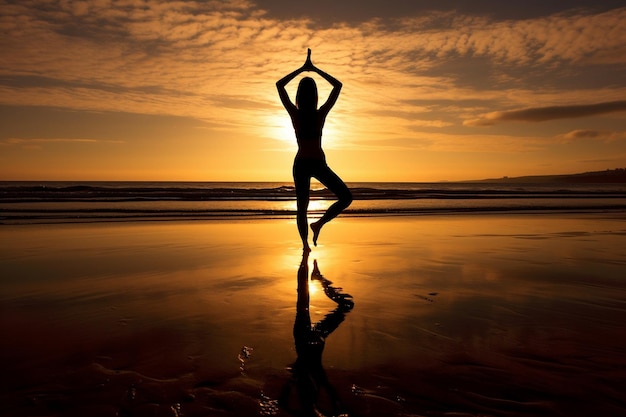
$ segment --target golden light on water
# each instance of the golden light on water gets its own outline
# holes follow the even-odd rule
[[[310,200],[308,208],[309,218],[318,217],[321,211],[325,211],[333,202],[332,200]],[[295,200],[291,201],[286,201],[282,208],[283,210],[296,211],[297,209],[297,204]],[[314,189],[323,188],[323,186],[317,186],[314,183],[311,188]]]
[[[309,294],[311,297],[315,297],[318,293],[320,289],[319,283],[314,282],[316,281],[310,280],[309,279],[308,286],[309,290]]]

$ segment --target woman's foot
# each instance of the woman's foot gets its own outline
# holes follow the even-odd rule
[[[311,278],[314,279],[319,279],[323,278],[323,277],[319,269],[316,258],[314,261],[314,265],[313,270],[311,274]]]
[[[322,226],[323,225],[318,223],[320,223],[319,221],[311,224],[310,227],[313,233],[313,240],[314,246],[317,246],[317,240]]]

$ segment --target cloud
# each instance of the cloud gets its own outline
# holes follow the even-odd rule
[[[584,163],[587,164],[587,163],[594,164],[617,164],[617,166],[622,166],[624,159],[624,155],[616,155],[616,157],[612,158],[591,159],[585,160],[579,160],[578,162]]]
[[[626,101],[613,101],[601,103],[581,105],[538,107],[507,111],[500,111],[492,112],[481,115],[478,119],[466,120],[462,123],[466,126],[489,126],[494,125],[500,122],[514,121],[533,122],[539,122],[558,119],[579,118],[610,113],[615,112],[626,111]]]
[[[533,136],[487,135],[450,134],[435,132],[422,133],[414,132],[411,137],[404,136],[392,137],[381,139],[379,135],[373,135],[369,137],[362,137],[355,140],[343,140],[332,148],[350,151],[370,151],[379,152],[392,150],[405,152],[406,155],[411,155],[411,152],[463,153],[484,154],[486,149],[489,152],[515,155],[515,154],[536,152],[545,149],[547,143],[545,138]]]
[[[574,130],[562,135],[557,136],[557,138],[562,140],[568,142],[575,140],[583,140],[588,139],[601,141],[608,142],[616,140],[621,140],[626,139],[626,132],[603,130],[581,129],[579,130]]]
[[[8,138],[0,141],[0,145],[11,146],[17,145],[30,146],[47,144],[54,143],[77,143],[81,144],[85,143],[89,144],[98,143],[105,143],[120,144],[126,142],[119,140],[105,140],[95,139],[73,138]]]
[[[404,39],[403,47],[416,48],[439,57],[443,57],[449,54],[486,56],[499,62],[509,64],[521,63],[535,65],[552,61],[578,62],[602,51],[611,51],[623,48],[626,36],[622,23],[626,15],[626,7],[596,14],[581,13],[545,16],[534,19],[495,21],[483,16],[460,15],[455,13],[435,13],[425,17],[411,17],[404,19],[401,28],[396,33],[400,35],[407,33],[420,34],[415,40]],[[414,29],[427,26],[429,30],[420,31]]]
[[[581,11],[514,20],[499,20],[483,15],[446,11],[376,18],[372,2],[367,3],[373,17],[357,21],[320,25],[304,16],[280,19],[263,8],[263,4],[250,1],[181,1],[163,2],[86,0],[81,2],[62,1],[54,4],[43,0],[17,2],[0,0],[0,55],[4,58],[0,76],[0,105],[51,106],[71,109],[182,116],[233,129],[261,130],[267,114],[282,113],[273,82],[302,63],[307,46],[312,48],[314,63],[344,81],[344,91],[332,115],[345,117],[343,126],[365,124],[379,111],[401,119],[402,135],[408,135],[420,128],[446,129],[459,122],[463,113],[484,111],[493,105],[524,108],[534,102],[557,103],[565,97],[576,103],[589,95],[585,89],[564,91],[558,89],[522,90],[518,84],[526,72],[542,74],[543,67],[575,71],[578,65],[609,61],[614,65],[626,64],[626,55],[618,53],[626,43],[626,7],[595,13]],[[459,81],[468,61],[474,62],[475,73],[486,74],[508,70],[515,71],[516,78],[509,77],[507,83],[488,85]],[[594,90],[594,101],[614,101],[626,95],[626,88],[608,81]],[[457,103],[457,108],[423,115],[423,101]],[[500,116],[488,116],[486,122],[497,123]],[[324,94],[325,83],[320,82],[320,95]],[[482,103],[478,111],[469,102]]]
[[[566,2],[538,0],[527,0],[523,2],[478,1],[438,0],[407,1],[403,0],[319,0],[313,5],[309,2],[286,0],[255,0],[260,8],[267,10],[270,16],[285,19],[295,19],[306,17],[322,25],[327,26],[337,22],[348,22],[352,24],[371,20],[375,18],[382,19],[399,19],[408,16],[422,16],[444,11],[455,10],[461,14],[472,15],[489,15],[498,20],[521,20],[559,13],[570,10],[583,8],[596,11],[605,11],[621,6],[620,0],[605,0],[601,2],[595,2],[587,0],[570,0]]]

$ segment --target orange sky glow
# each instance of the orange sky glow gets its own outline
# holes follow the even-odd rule
[[[329,164],[346,181],[438,181],[581,172],[626,167],[626,8],[622,1],[525,2],[523,6],[494,1],[480,1],[464,6],[449,0],[410,2],[402,0],[303,3],[283,0],[180,1],[106,0],[35,0],[0,2],[0,180],[290,181],[296,144],[289,118],[280,103],[274,82],[303,64],[309,47],[315,64],[343,82],[343,90],[325,125],[323,143]],[[321,102],[327,95],[330,87],[317,76]],[[287,88],[293,99],[297,83],[295,79]]]

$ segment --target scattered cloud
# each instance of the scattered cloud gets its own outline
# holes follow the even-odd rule
[[[579,162],[587,164],[617,164],[618,167],[622,167],[624,155],[619,155],[613,158],[592,159],[586,160],[580,160]]]
[[[567,142],[575,140],[583,140],[587,139],[610,142],[610,141],[626,139],[626,132],[620,131],[599,130],[583,129],[578,130],[574,130],[562,135],[559,135],[558,138],[563,140]]]
[[[626,101],[614,101],[602,103],[579,105],[538,107],[507,111],[499,111],[487,113],[482,115],[478,118],[464,121],[464,125],[469,126],[491,126],[497,123],[510,121],[539,122],[558,119],[579,118],[615,112],[626,111]]]
[[[8,139],[1,140],[0,144],[5,146],[22,145],[26,146],[33,145],[39,145],[57,143],[77,143],[81,144],[85,143],[90,144],[99,143],[103,143],[120,144],[126,142],[119,140],[103,140],[91,139],[69,138],[6,138]]]
[[[376,18],[387,19],[402,18],[408,16],[420,16],[453,9],[463,14],[476,15],[489,15],[499,20],[514,19],[527,19],[544,15],[548,15],[582,7],[596,11],[603,11],[624,5],[618,0],[605,0],[591,3],[587,0],[570,0],[566,2],[538,0],[527,0],[523,2],[480,1],[462,2],[455,0],[417,1],[395,0],[318,0],[312,8],[310,3],[288,0],[256,0],[257,4],[262,8],[267,10],[271,16],[286,19],[292,19],[307,16],[316,22],[322,24],[337,21],[353,23],[367,21]]]
[[[325,127],[325,142],[331,149],[344,143],[368,148],[442,152],[535,151],[545,146],[540,137],[554,139],[555,132],[524,131],[521,125],[499,126],[498,136],[479,136],[469,127],[501,124],[508,121],[533,122],[572,118],[572,125],[562,127],[561,143],[583,139],[616,143],[625,127],[619,114],[612,126],[588,125],[607,130],[583,130],[574,120],[626,110],[626,78],[621,68],[626,64],[626,9],[620,1],[573,0],[567,4],[535,0],[525,3],[436,1],[408,2],[403,0],[327,2],[354,19],[332,17],[325,10],[318,15],[307,14],[308,6],[284,0],[145,1],[141,0],[0,0],[0,111],[20,106],[34,121],[41,107],[77,113],[72,119],[83,126],[92,114],[116,114],[116,118],[101,117],[91,130],[60,122],[47,112],[43,121],[27,126],[0,113],[4,126],[0,125],[0,146],[88,143],[101,138],[120,138],[143,144],[159,137],[175,150],[191,137],[216,153],[245,149],[251,154],[274,145],[267,139],[293,140],[293,132],[276,93],[275,81],[304,62],[306,48],[313,48],[313,62],[345,83],[342,95]],[[186,149],[175,154],[186,167],[194,156]],[[320,97],[329,93],[329,85],[317,77]],[[157,120],[167,118],[168,129],[160,129]],[[178,125],[205,130],[202,136]],[[55,139],[75,135],[86,140]],[[137,139],[137,126],[142,127],[143,139]],[[114,133],[102,127],[116,126]],[[18,137],[43,137],[28,140]]]
[[[356,141],[350,140],[341,143],[333,147],[334,149],[368,151],[373,151],[377,152],[393,150],[400,151],[410,154],[415,151],[422,152],[460,153],[477,154],[486,153],[515,154],[540,151],[546,148],[547,143],[545,138],[534,136],[486,135],[449,134],[436,132],[419,133],[414,132],[413,136],[393,138],[382,140],[377,136]]]
[[[440,68],[449,60],[487,58],[487,64],[500,66],[499,71],[520,66],[536,68],[542,65],[566,66],[583,61],[587,64],[596,57],[603,62],[626,63],[626,55],[618,53],[626,42],[626,33],[622,23],[626,18],[626,7],[593,14],[578,13],[558,14],[522,20],[495,20],[479,15],[465,15],[450,11],[437,11],[401,18],[375,19],[319,27],[305,17],[280,20],[251,1],[157,2],[87,0],[79,2],[60,2],[52,7],[48,0],[33,0],[18,3],[0,0],[0,31],[4,34],[0,44],[0,52],[5,59],[0,74],[1,104],[48,105],[53,101],[70,108],[97,110],[139,110],[145,113],[182,115],[215,120],[240,116],[218,108],[226,96],[229,103],[248,102],[247,107],[271,108],[276,102],[273,82],[286,71],[299,65],[307,47],[312,47],[314,61],[341,78],[347,88],[375,91],[374,86],[395,105],[411,97],[467,100],[498,94],[502,89],[490,92],[479,86],[459,86],[455,77],[423,76],[424,70]],[[415,111],[409,107],[392,110]]]

